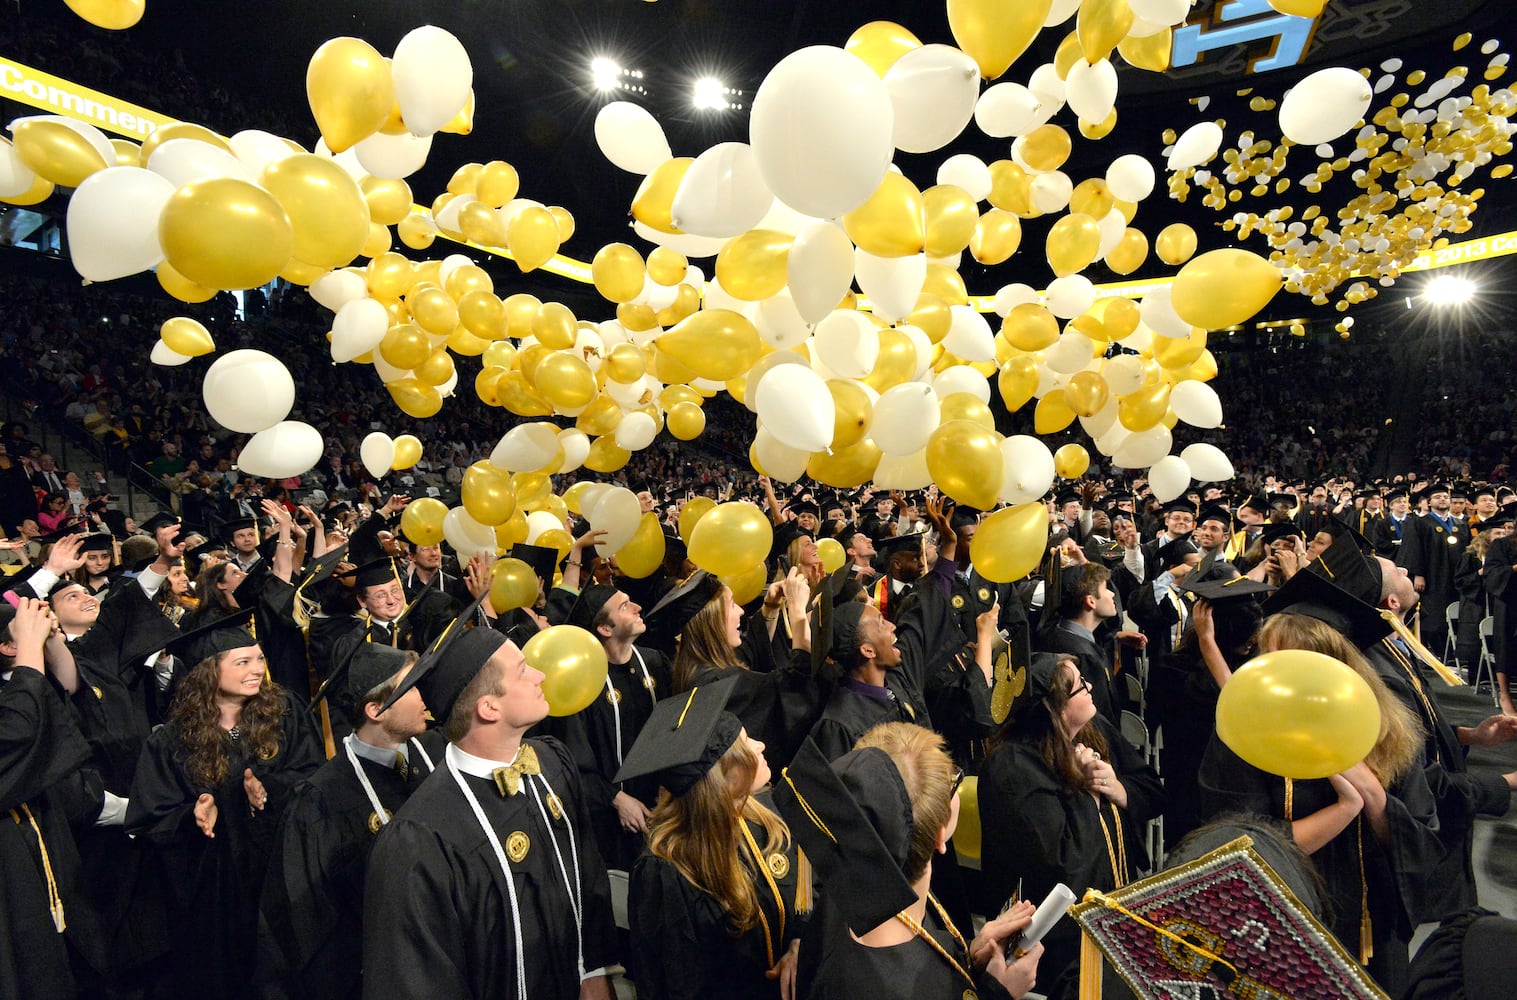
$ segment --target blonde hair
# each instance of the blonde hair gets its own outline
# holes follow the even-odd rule
[[[948,825],[952,812],[952,786],[956,768],[943,739],[938,733],[910,723],[896,722],[881,724],[868,731],[855,745],[855,750],[870,747],[881,749],[889,756],[900,774],[911,801],[913,826],[911,843],[906,862],[902,867],[904,876],[913,883],[920,879],[936,851],[939,834]]]
[[[1387,788],[1414,765],[1423,746],[1426,734],[1417,716],[1391,692],[1363,655],[1340,632],[1318,619],[1299,614],[1281,613],[1266,618],[1258,632],[1259,649],[1303,649],[1325,654],[1344,663],[1366,682],[1374,694],[1381,716],[1380,732],[1375,745],[1364,761]]]

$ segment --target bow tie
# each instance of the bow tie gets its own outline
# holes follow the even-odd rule
[[[513,796],[521,792],[521,784],[523,776],[540,774],[541,770],[535,749],[528,745],[522,745],[515,762],[509,765],[496,768],[492,773],[502,797]]]

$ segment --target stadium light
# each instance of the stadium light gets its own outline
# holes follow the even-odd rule
[[[1434,277],[1423,287],[1422,298],[1429,304],[1440,306],[1462,306],[1468,304],[1475,296],[1477,289],[1475,283],[1467,278],[1449,275]]]

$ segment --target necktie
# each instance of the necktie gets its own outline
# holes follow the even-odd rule
[[[404,780],[408,779],[410,771],[408,760],[404,754],[397,750],[394,768],[401,778]]]
[[[522,777],[541,773],[537,755],[534,748],[523,744],[514,763],[495,769],[492,773],[502,797],[513,796],[520,793]]]

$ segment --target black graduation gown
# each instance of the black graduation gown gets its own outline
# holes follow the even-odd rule
[[[0,997],[71,998],[77,996],[78,978],[91,979],[106,970],[107,960],[89,901],[83,896],[74,830],[94,822],[101,810],[104,787],[99,775],[90,767],[91,753],[64,705],[41,672],[20,667],[9,681],[0,682]],[[64,910],[65,932],[60,934],[51,916],[43,855],[44,848]]]
[[[566,745],[578,768],[582,792],[602,857],[609,869],[629,871],[643,848],[643,835],[622,829],[613,801],[618,792],[625,791],[642,801],[650,809],[657,804],[657,783],[645,778],[617,785],[612,780],[651,713],[655,700],[672,692],[670,664],[661,652],[638,649],[654,686],[647,689],[636,654],[622,664],[609,664],[608,675],[617,696],[615,704],[604,687],[592,705],[570,717],[545,719],[532,734],[557,736]]]
[[[1454,585],[1460,605],[1456,626],[1455,645],[1455,656],[1463,667],[1472,671],[1480,656],[1480,623],[1489,612],[1489,601],[1483,585],[1483,572],[1484,560],[1471,549],[1466,548],[1460,558],[1454,577]]]
[[[1517,573],[1512,569],[1517,563],[1517,538],[1509,537],[1493,541],[1487,551],[1483,580],[1485,589],[1491,598],[1491,611],[1493,618],[1493,653],[1496,671],[1505,674],[1510,682],[1517,670]]]
[[[280,817],[293,789],[317,769],[326,758],[304,706],[287,694],[282,736],[275,757],[261,761],[241,744],[229,741],[228,777],[215,789],[198,788],[183,769],[184,752],[175,728],[167,725],[152,733],[138,766],[125,823],[126,831],[156,846],[167,875],[170,915],[175,932],[176,986],[180,995],[236,997],[249,995],[253,978],[259,903],[264,875],[274,848]],[[215,796],[219,810],[213,838],[206,838],[195,824],[193,812],[198,795],[207,791]],[[254,812],[249,806],[243,784],[244,771],[250,767],[269,793],[265,809]]]
[[[645,853],[636,860],[629,882],[630,968],[640,1000],[776,1000],[780,995],[778,981],[764,978],[770,966],[770,947],[776,963],[792,941],[802,937],[803,921],[795,912],[797,865],[794,844],[787,852],[766,855],[766,862],[781,900],[777,901],[762,873],[753,872],[747,845],[739,845],[739,854],[750,867],[763,920],[738,937],[732,936],[727,913],[715,898],[686,879],[670,861]],[[759,824],[747,823],[760,850],[764,847],[765,833]]]
[[[345,749],[339,748],[337,756],[323,764],[307,781],[295,787],[285,809],[277,845],[265,881],[260,911],[259,990],[261,996],[332,1000],[361,997],[364,877],[370,850],[382,824],[359,781]],[[409,776],[403,779],[397,770],[360,757],[359,762],[388,816],[395,813],[430,772],[423,755],[413,746],[408,750]],[[427,753],[435,763],[440,759],[429,746]]]
[[[1165,797],[1160,779],[1115,728],[1098,716],[1093,721],[1108,742],[1110,762],[1128,794],[1128,808],[1116,811],[1109,800],[1082,793],[1071,794],[1048,768],[1034,744],[1013,739],[994,750],[981,770],[978,792],[983,835],[982,870],[992,900],[1008,900],[1021,881],[1023,898],[1039,903],[1056,884],[1063,882],[1080,898],[1088,887],[1106,891],[1117,887],[1111,852],[1125,851],[1129,878],[1135,880],[1148,865],[1143,833],[1145,823],[1159,814]],[[1079,934],[1073,920],[1062,920],[1044,940],[1046,952],[1040,963],[1040,983],[1054,984],[1068,966],[1078,960]]]
[[[971,986],[932,946],[919,938],[883,947],[870,947],[854,939],[833,910],[824,903],[822,920],[826,927],[820,939],[821,954],[814,978],[801,985],[805,1000],[846,1000],[863,997],[872,1000],[963,1000]],[[969,972],[968,958],[943,925],[934,908],[928,905],[924,927],[944,950]],[[1001,984],[983,972],[975,976],[973,988],[983,1000],[1008,996]],[[1040,962],[1040,970],[1048,968],[1046,955]]]
[[[917,714],[924,710],[919,706],[910,706],[909,697],[898,682],[894,685],[890,682],[896,678],[896,671],[886,675],[886,689],[891,697],[887,699],[849,687],[846,681],[838,683],[811,733],[820,751],[829,761],[837,759],[851,751],[862,736],[877,725],[893,722],[915,722]]]
[[[1329,927],[1352,956],[1360,954],[1361,915],[1367,910],[1373,955],[1367,965],[1368,972],[1390,994],[1398,997],[1404,984],[1409,957],[1408,946],[1429,888],[1428,879],[1443,851],[1438,839],[1436,809],[1420,768],[1413,768],[1387,790],[1388,845],[1380,845],[1361,816],[1311,856],[1330,897],[1335,918]],[[1205,818],[1243,811],[1284,821],[1287,780],[1262,771],[1243,761],[1218,739],[1212,741],[1203,760],[1199,779]],[[1293,819],[1302,819],[1337,801],[1337,793],[1327,779],[1292,781]]]
[[[1127,604],[1128,612],[1148,640],[1147,647],[1150,662],[1159,662],[1172,653],[1175,647],[1175,632],[1177,627],[1182,626],[1189,611],[1182,612],[1169,597],[1159,598],[1153,592],[1153,577],[1135,587]]]
[[[1430,648],[1441,655],[1446,631],[1445,608],[1459,596],[1453,580],[1461,557],[1469,539],[1469,530],[1465,523],[1451,518],[1447,526],[1431,514],[1418,518],[1409,518],[1407,522],[1417,530],[1406,533],[1409,540],[1402,543],[1402,559],[1397,560],[1414,577],[1421,576],[1426,580],[1421,599],[1421,627],[1423,634],[1431,639]]]
[[[1154,723],[1163,726],[1166,800],[1165,811],[1165,840],[1173,844],[1201,825],[1198,775],[1201,760],[1215,730],[1216,707],[1221,691],[1202,658],[1193,633],[1188,633],[1180,648],[1156,666],[1150,677],[1149,704]]]
[[[902,660],[896,679],[912,697],[907,700],[914,705],[926,702],[927,715],[919,713],[915,723],[936,730],[944,736],[957,763],[970,771],[983,755],[983,742],[996,728],[990,713],[991,686],[975,661],[971,638],[960,630],[949,587],[944,586],[944,576],[935,571],[914,584],[906,596],[897,602],[896,641]]]
[[[1121,703],[1118,699],[1113,680],[1109,651],[1104,649],[1094,641],[1063,627],[1062,623],[1045,634],[1040,647],[1045,652],[1066,654],[1074,658],[1082,677],[1090,684],[1092,698],[1100,715],[1115,725],[1120,725]]]
[[[510,903],[497,857],[447,764],[439,758],[437,772],[426,780],[379,835],[372,851],[365,890],[364,991],[369,1000],[515,998],[519,956],[515,954]],[[545,778],[563,802],[563,815],[548,828],[528,784],[544,794],[540,778],[525,778],[521,794],[502,798],[492,780],[463,775],[505,849],[518,831],[526,836],[526,856],[510,865],[520,912],[527,994],[533,1000],[577,1000],[580,990],[579,945],[582,940],[584,972],[613,964],[616,938],[607,875],[590,829],[574,764],[564,746],[554,739],[532,739]],[[577,934],[573,905],[556,857],[561,853],[572,881],[571,846],[578,859],[583,925]]]

